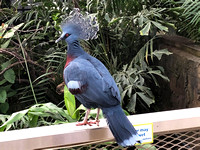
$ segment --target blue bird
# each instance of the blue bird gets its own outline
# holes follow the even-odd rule
[[[109,72],[102,62],[85,52],[80,45],[79,41],[80,39],[85,40],[93,39],[97,37],[98,28],[98,24],[96,18],[90,14],[82,15],[79,11],[79,9],[74,9],[64,21],[61,25],[62,33],[59,39],[56,40],[56,43],[61,40],[65,40],[68,45],[67,55],[67,59],[63,74],[65,83],[69,90],[87,109],[85,117],[82,123],[78,123],[77,125],[83,125],[95,123],[99,126],[99,110],[102,109],[104,116],[107,120],[107,123],[110,129],[118,144],[124,147],[128,146],[132,146],[136,143],[141,143],[141,140],[137,133],[137,132],[124,113],[120,105],[120,93],[118,88],[114,80]],[[91,108],[98,108],[96,122],[90,122],[87,120]]]

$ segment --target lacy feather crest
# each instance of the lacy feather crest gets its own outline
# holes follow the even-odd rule
[[[78,8],[74,8],[69,14],[70,15],[66,17],[61,24],[61,28],[63,29],[68,26],[75,26],[76,29],[78,33],[79,38],[84,40],[95,39],[97,38],[97,33],[99,30],[99,25],[95,16],[95,14],[91,14],[87,13],[85,15],[81,14],[79,9]]]

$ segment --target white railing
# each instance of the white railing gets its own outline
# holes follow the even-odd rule
[[[100,120],[100,125],[98,128],[96,125],[90,126],[75,126],[75,123],[70,123],[58,125],[49,126],[32,128],[26,129],[16,130],[4,132],[0,132],[0,150],[22,150],[45,149],[57,149],[61,147],[69,147],[89,144],[92,143],[97,143],[106,141],[110,141],[114,140],[114,139],[104,119]],[[143,114],[130,116],[128,117],[130,121],[134,124],[138,124],[153,123],[154,134],[161,134],[170,133],[200,128],[200,108],[191,108],[189,109],[183,109],[179,110],[167,111],[152,113]]]

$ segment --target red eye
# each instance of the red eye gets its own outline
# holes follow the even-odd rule
[[[69,35],[67,32],[65,35],[66,38],[70,36]]]

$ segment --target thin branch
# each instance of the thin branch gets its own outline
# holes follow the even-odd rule
[[[11,55],[15,57],[20,60],[23,60],[23,57],[18,54],[14,51],[12,50],[14,49],[10,49],[13,51],[11,52],[9,48],[3,49],[4,48],[0,48],[0,53]]]
[[[29,70],[26,58],[25,53],[24,46],[23,48],[22,43],[18,33],[17,34],[18,40],[21,48],[24,59],[27,72],[28,77],[29,79],[30,85],[33,95],[36,105],[38,103],[37,100],[34,90],[32,83],[32,80],[31,79]]]
[[[22,66],[22,63],[25,63],[24,59],[23,61],[16,62],[7,67],[3,70],[0,72],[0,76],[1,75],[7,71],[9,69],[17,65],[21,64]],[[43,69],[44,71],[45,69],[46,68],[42,66],[31,60],[27,60],[28,63],[35,65]]]

